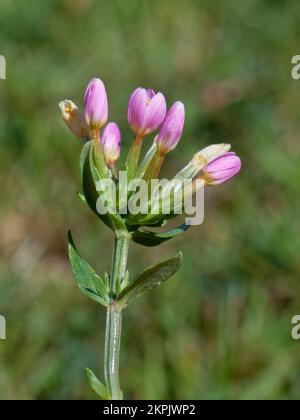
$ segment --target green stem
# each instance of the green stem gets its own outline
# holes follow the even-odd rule
[[[109,390],[112,400],[118,400],[122,399],[122,395],[120,387],[119,376],[119,365],[120,349],[121,337],[122,317],[122,313],[120,309],[113,305],[112,305],[107,308],[106,328],[105,341],[105,375],[106,385]]]
[[[110,286],[111,302],[107,309],[105,341],[105,357],[104,361],[105,371],[105,378],[106,384],[111,396],[112,400],[118,400],[122,399],[122,394],[119,381],[119,368],[120,348],[121,338],[122,316],[122,312],[115,301],[121,284],[124,280],[126,276],[127,267],[128,251],[130,239],[130,234],[126,231],[117,231],[116,234],[115,243],[110,281]]]

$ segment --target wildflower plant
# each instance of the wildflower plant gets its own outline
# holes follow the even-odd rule
[[[105,87],[101,79],[92,79],[88,86],[84,98],[84,110],[82,114],[71,100],[62,101],[59,105],[63,119],[73,134],[82,141],[83,146],[80,157],[81,189],[80,198],[113,233],[115,237],[111,274],[105,273],[101,276],[83,259],[74,243],[71,233],[69,233],[69,257],[75,279],[81,291],[87,296],[105,307],[107,311],[105,342],[104,372],[105,384],[101,382],[91,370],[86,369],[87,378],[92,388],[101,399],[123,399],[119,381],[119,364],[122,316],[122,311],[144,293],[157,287],[174,275],[180,267],[182,260],[181,252],[148,268],[135,278],[131,278],[127,266],[129,246],[131,241],[147,247],[157,246],[185,232],[192,225],[189,221],[173,229],[166,229],[169,220],[185,211],[186,200],[190,199],[207,185],[215,185],[223,183],[232,177],[240,170],[241,161],[230,149],[230,145],[224,144],[211,145],[196,153],[184,168],[179,171],[170,182],[148,189],[158,177],[167,154],[176,147],[183,133],[185,114],[184,105],[180,102],[173,103],[168,112],[164,95],[149,89],[138,88],[133,93],[128,104],[128,123],[134,133],[134,139],[128,154],[124,168],[118,168],[117,163],[121,150],[121,133],[117,124],[113,122],[108,122],[108,101]],[[159,130],[144,158],[140,159],[143,138]],[[153,227],[163,227],[163,232],[152,231]]]

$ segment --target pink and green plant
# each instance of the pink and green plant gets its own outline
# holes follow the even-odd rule
[[[123,211],[127,201],[122,198],[125,187],[119,180],[119,169],[126,169],[128,183],[132,180],[144,180],[148,182],[158,177],[166,155],[176,147],[183,133],[185,114],[184,104],[176,101],[167,112],[166,100],[162,93],[156,93],[151,89],[138,88],[134,91],[128,103],[128,124],[136,135],[128,154],[124,168],[118,168],[117,163],[121,150],[121,134],[117,124],[110,122],[105,126],[108,120],[108,101],[105,87],[101,79],[93,79],[88,85],[84,98],[84,113],[80,112],[77,106],[70,99],[59,103],[63,119],[73,134],[82,141],[83,145],[80,158],[80,167],[82,190],[80,197],[102,222],[114,233],[115,239],[111,272],[100,277],[96,272],[81,256],[74,243],[71,233],[69,233],[69,257],[75,279],[80,289],[84,294],[105,307],[107,311],[105,341],[104,374],[105,384],[102,383],[90,369],[86,369],[87,378],[92,388],[101,399],[119,400],[123,398],[119,380],[119,366],[122,318],[122,311],[142,294],[159,286],[175,274],[179,269],[182,262],[181,252],[148,268],[135,278],[131,279],[127,266],[129,247],[131,240],[145,247],[157,246],[185,232],[190,226],[186,224],[161,232],[154,232],[148,228],[166,226],[169,220],[177,216],[172,206],[169,214],[163,214],[160,201],[157,213],[135,214]],[[191,194],[196,191],[196,181],[201,180],[203,185],[215,185],[223,183],[238,173],[241,167],[241,160],[230,149],[229,144],[217,144],[206,147],[194,155],[188,164],[175,175],[174,179],[191,182]],[[98,211],[97,203],[100,196],[97,186],[100,180],[110,179],[118,190],[117,211],[107,208],[107,212],[103,214]],[[159,129],[159,131],[144,158],[140,160],[141,146],[145,137]],[[134,193],[130,192],[126,198],[130,199],[134,198]],[[163,201],[165,196],[160,196],[159,200]],[[178,206],[184,206],[183,200]]]

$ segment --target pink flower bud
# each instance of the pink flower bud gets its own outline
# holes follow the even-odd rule
[[[80,139],[85,140],[89,139],[90,135],[90,131],[88,126],[83,116],[79,111],[78,107],[70,100],[64,100],[59,103],[59,107],[61,111],[63,119],[70,130],[74,135]]]
[[[120,130],[117,124],[112,122],[108,124],[103,131],[101,138],[101,141],[103,148],[106,160],[108,164],[112,164],[118,159],[120,155],[120,151],[121,135]]]
[[[160,126],[164,119],[166,114],[166,102],[162,93],[156,93],[150,89],[137,88],[133,93],[129,101],[128,108],[128,122],[133,131],[138,135],[143,136],[153,132]]]
[[[175,102],[169,110],[164,121],[159,134],[156,140],[160,151],[163,153],[166,153],[174,149],[177,145],[182,135],[183,130],[184,126],[185,116],[185,110],[184,105],[180,102]]]
[[[228,180],[234,176],[240,171],[241,167],[241,161],[239,157],[233,152],[228,152],[217,158],[204,167],[203,172],[202,178],[205,180],[207,184],[212,185],[217,185],[222,183]]]
[[[86,91],[84,99],[85,118],[87,123],[92,130],[98,130],[107,122],[108,114],[108,101],[106,92],[105,87],[103,83],[100,79],[92,79],[89,84]]]

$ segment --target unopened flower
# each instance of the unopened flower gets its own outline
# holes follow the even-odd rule
[[[183,180],[186,179],[192,179],[198,175],[203,167],[215,159],[229,151],[231,147],[230,144],[226,144],[222,143],[223,144],[217,144],[208,146],[196,153],[188,164],[176,174],[174,178]]]
[[[156,93],[151,89],[137,88],[133,93],[128,104],[128,122],[133,131],[138,135],[142,137],[156,130],[160,126],[164,119],[166,114],[166,102],[162,93]]]
[[[70,130],[76,137],[86,140],[90,137],[90,131],[88,126],[83,116],[80,112],[77,106],[70,100],[64,100],[59,103],[59,107],[61,111],[63,119]]]
[[[120,145],[121,141],[121,135],[120,130],[117,124],[112,122],[108,124],[103,131],[101,138],[103,148],[105,157],[108,164],[110,165],[114,164],[117,159],[119,158],[121,149]]]
[[[185,110],[184,105],[180,102],[175,102],[169,110],[164,121],[159,134],[156,140],[157,146],[158,144],[158,149],[161,154],[165,154],[170,151],[174,149],[177,145],[182,135],[183,130],[184,126],[185,116]]]
[[[239,157],[233,152],[228,152],[217,158],[204,167],[202,176],[201,177],[205,182],[206,184],[211,185],[217,185],[222,183],[228,180],[234,176],[240,171],[241,167],[241,161]]]
[[[105,87],[103,83],[100,79],[92,79],[87,87],[84,99],[85,118],[87,123],[92,130],[99,130],[107,122],[108,114],[108,101]]]
[[[212,161],[230,151],[231,145],[229,144],[222,143],[220,144],[216,144],[208,146],[203,149],[194,155],[192,161],[194,163],[200,167],[200,169],[204,166]]]

